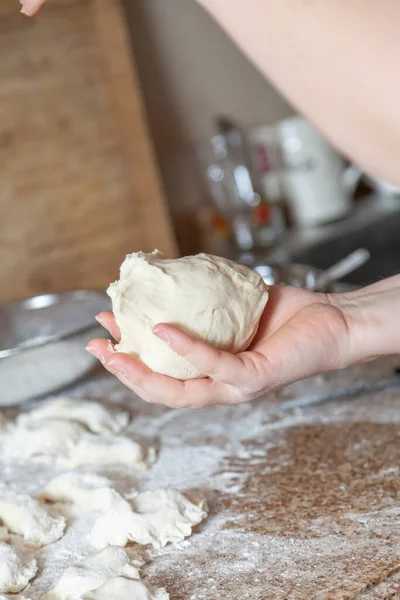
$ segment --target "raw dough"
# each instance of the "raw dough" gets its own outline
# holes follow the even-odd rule
[[[153,449],[149,449],[147,456],[140,445],[132,439],[122,435],[104,434],[96,434],[89,432],[79,423],[54,420],[30,423],[24,421],[18,425],[10,428],[2,440],[2,454],[9,459],[34,460],[45,462],[55,461],[59,467],[77,467],[89,464],[105,465],[116,464],[122,464],[143,470],[147,468],[147,463],[152,463],[155,457]]]
[[[112,505],[122,500],[120,494],[110,486],[109,480],[98,475],[89,473],[70,472],[59,475],[49,482],[40,495],[40,499],[56,502],[69,502],[83,509],[104,512],[110,509]]]
[[[125,500],[112,506],[106,513],[98,518],[94,525],[90,535],[91,541],[96,548],[103,548],[109,545],[119,545],[124,546],[130,541],[145,545],[152,544],[154,548],[164,547],[168,542],[181,541],[192,533],[192,527],[202,521],[207,515],[203,500],[196,504],[191,501],[174,489],[167,488],[153,491],[147,491],[139,494],[129,502]]]
[[[101,435],[97,435],[86,433],[74,447],[67,458],[60,461],[69,467],[77,467],[88,464],[97,465],[110,465],[119,464],[137,468],[137,469],[146,470],[148,465],[153,463],[155,458],[154,450],[150,448],[146,456],[141,446],[137,442],[126,436]]]
[[[142,581],[136,580],[131,580],[121,577],[117,577],[109,580],[98,589],[83,595],[82,600],[169,600],[170,596],[163,587],[156,589]]]
[[[140,579],[139,569],[143,565],[143,561],[123,548],[118,546],[110,546],[72,566],[67,569],[55,587],[42,597],[42,600],[80,600],[86,593],[97,589],[112,578],[118,577],[122,575],[134,579]]]
[[[30,459],[45,462],[55,461],[69,455],[74,446],[78,443],[82,436],[87,433],[82,426],[77,423],[60,421],[49,420],[44,423],[36,422],[29,424],[28,423],[10,427],[2,441],[2,455],[13,460],[26,460]]]
[[[27,495],[20,495],[6,489],[0,489],[0,521],[2,521],[9,531],[22,536],[26,542],[38,546],[42,546],[50,544],[59,539],[63,534],[65,527],[65,521],[63,517],[53,517],[46,511],[45,507]]]
[[[26,587],[28,583],[35,575],[37,571],[37,565],[35,559],[23,556],[24,555],[11,546],[7,544],[0,542],[0,592],[5,593],[15,593],[20,591]]]
[[[97,433],[107,432],[117,434],[126,429],[129,423],[129,415],[125,412],[112,412],[101,404],[81,399],[77,400],[63,397],[47,403],[28,413],[22,413],[17,420],[17,424],[24,425],[47,420],[63,420],[77,422],[83,425],[92,432]]]
[[[151,332],[157,323],[172,323],[196,338],[205,341],[220,349],[236,353],[244,350],[249,346],[257,331],[260,318],[268,299],[267,287],[258,273],[226,259],[204,254],[166,261],[157,250],[150,254],[139,252],[127,256],[120,269],[120,280],[109,286],[108,293],[112,300],[114,314],[121,333],[121,341],[116,349],[138,358],[154,371],[183,380],[201,377],[202,374]]]

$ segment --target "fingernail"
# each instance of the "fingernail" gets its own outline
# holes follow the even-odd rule
[[[170,344],[170,339],[168,335],[165,331],[161,330],[159,330],[158,331],[157,326],[153,329],[153,334],[155,335],[163,341],[168,344]]]
[[[103,355],[95,348],[87,345],[86,350],[88,352],[96,358],[104,365],[105,365],[105,359]]]
[[[108,329],[108,327],[104,320],[99,317],[99,315],[98,314],[95,318],[96,321],[103,327],[107,329]]]

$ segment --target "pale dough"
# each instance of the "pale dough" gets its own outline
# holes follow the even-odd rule
[[[168,542],[177,542],[192,534],[192,527],[200,523],[207,515],[206,508],[202,500],[197,503],[192,502],[179,492],[173,489],[166,488],[140,493],[130,501],[124,500],[115,504],[105,513],[98,518],[94,525],[90,535],[91,542],[97,548],[103,548],[109,545],[119,545],[124,546],[129,542],[135,542],[143,545],[152,544],[154,548],[164,547]]]
[[[86,432],[82,426],[77,423],[51,420],[44,423],[39,422],[25,423],[10,427],[4,435],[1,449],[4,457],[14,460],[36,460],[46,462],[61,460],[69,456],[72,450]]]
[[[51,516],[47,511],[45,507],[27,495],[16,494],[7,489],[0,489],[0,519],[9,531],[22,536],[27,543],[38,546],[44,546],[52,543],[59,539],[63,534],[66,524],[64,518]]]
[[[82,600],[169,600],[170,596],[163,587],[157,589],[142,581],[126,579],[122,577],[118,577],[109,580],[98,589],[83,595]]]
[[[2,455],[10,459],[35,460],[43,462],[55,462],[59,467],[73,468],[91,464],[102,465],[120,464],[144,470],[153,462],[155,457],[154,450],[150,449],[145,453],[141,445],[129,437],[110,433],[98,434],[91,433],[78,423],[66,421],[48,420],[29,423],[24,421],[17,425],[12,427],[5,433],[1,445]]]
[[[244,350],[249,346],[257,331],[260,319],[268,299],[268,291],[261,276],[255,271],[226,259],[204,254],[166,261],[157,250],[150,254],[139,252],[127,256],[120,269],[120,279],[109,286],[108,293],[112,300],[114,314],[121,333],[121,341],[117,347],[118,350],[138,358],[154,371],[182,380],[201,377],[202,373],[195,368],[184,358],[177,355],[171,348],[152,333],[153,326],[160,323],[169,323],[175,325],[195,338],[205,341],[217,348],[236,353]]]
[[[112,505],[122,501],[120,494],[115,489],[111,488],[109,480],[98,475],[90,473],[68,472],[58,476],[49,482],[40,495],[40,499],[55,502],[67,502],[86,510],[91,510],[101,512],[105,512],[110,509]]]
[[[143,561],[123,548],[118,546],[110,546],[70,567],[66,570],[55,587],[42,597],[42,600],[80,600],[87,593],[100,587],[110,579],[124,575],[123,576],[134,579],[140,579],[140,574],[139,569],[143,565]]]
[[[24,589],[28,583],[35,575],[37,571],[36,559],[24,555],[15,548],[7,544],[0,542],[0,592],[5,593],[15,593]]]
[[[61,459],[65,466],[72,467],[77,467],[88,464],[97,465],[114,465],[118,464],[136,468],[142,470],[146,470],[149,464],[153,464],[155,456],[153,448],[145,453],[141,445],[132,439],[123,435],[115,436],[106,434],[102,435],[86,434],[74,447],[69,456],[64,461]]]
[[[77,400],[63,397],[47,403],[27,413],[22,413],[17,420],[17,425],[23,425],[50,420],[63,420],[77,422],[83,425],[90,431],[94,433],[101,433],[105,432],[117,434],[128,427],[129,423],[129,415],[125,412],[113,412],[109,410],[101,404],[81,399]]]

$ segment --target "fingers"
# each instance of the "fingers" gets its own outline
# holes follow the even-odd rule
[[[105,311],[96,316],[96,319],[99,323],[102,326],[110,333],[115,340],[119,342],[121,338],[121,334],[119,329],[115,321],[115,318],[112,312],[107,312]]]
[[[159,324],[152,329],[154,334],[168,344],[178,354],[183,357],[192,365],[202,373],[216,381],[234,386],[241,386],[250,383],[254,383],[254,379],[259,377],[268,367],[268,362],[265,357],[255,352],[244,352],[236,355],[219,350],[199,340],[195,340],[188,335],[168,324]]]
[[[92,355],[99,359],[107,370],[117,376],[119,380],[143,399],[148,402],[163,404],[175,408],[198,408],[218,403],[232,403],[232,393],[227,387],[209,379],[200,379],[183,382],[154,372],[141,362],[126,354],[117,352],[111,342],[101,339],[90,341],[87,349]]]
[[[28,16],[32,16],[38,12],[38,11],[42,6],[45,2],[47,0],[20,0],[22,6],[21,11],[24,14]]]

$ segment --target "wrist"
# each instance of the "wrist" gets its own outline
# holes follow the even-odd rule
[[[342,312],[348,326],[350,355],[352,363],[363,362],[382,356],[388,356],[400,353],[400,275],[399,275],[351,293],[338,295],[335,302]]]

